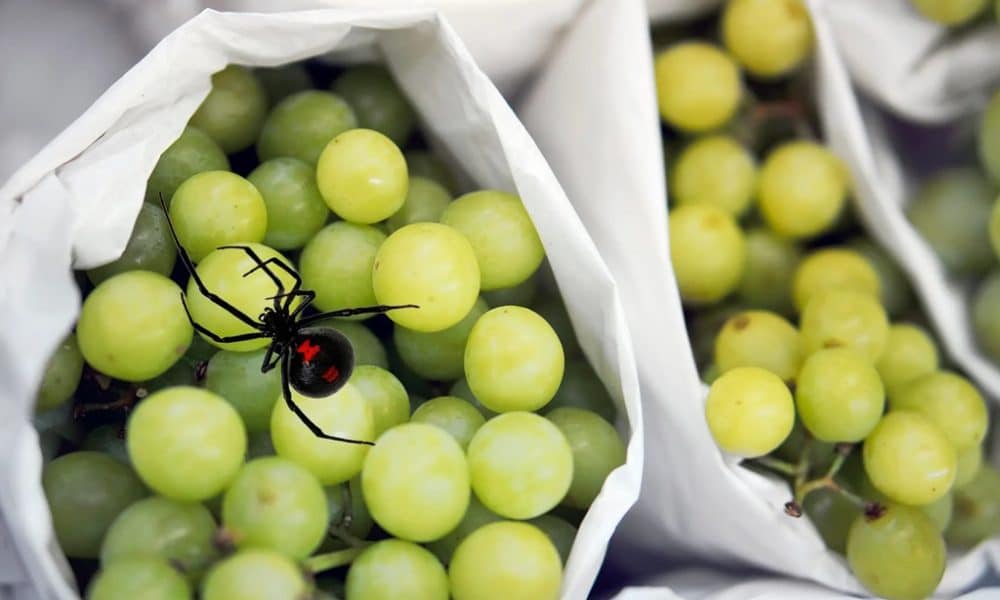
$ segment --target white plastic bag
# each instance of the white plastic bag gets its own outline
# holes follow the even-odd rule
[[[617,568],[638,578],[664,572],[680,562],[705,561],[732,567],[751,567],[819,583],[843,592],[864,593],[842,557],[828,550],[808,518],[788,518],[782,506],[791,498],[787,483],[746,470],[720,452],[708,431],[703,412],[704,391],[689,344],[668,251],[666,188],[651,55],[641,1],[595,1],[581,16],[576,30],[559,44],[533,90],[527,94],[519,113],[547,157],[616,278],[627,312],[636,350],[642,392],[647,461],[640,498],[616,534],[608,560]],[[860,172],[849,141],[863,134],[855,99],[825,15],[826,6],[840,0],[809,0],[817,34],[816,94],[829,142],[853,170],[863,214],[871,232],[879,231],[881,200],[869,190],[871,178]],[[990,544],[952,561],[938,592],[950,595],[971,585],[989,564],[998,564]],[[650,13],[676,15],[674,0],[650,1]],[[703,0],[701,13],[720,4],[714,0]],[[605,40],[581,33],[605,31]]]
[[[37,437],[30,424],[34,396],[47,358],[77,317],[80,297],[69,270],[107,263],[122,252],[143,199],[145,183],[159,155],[177,136],[210,89],[210,75],[230,63],[268,67],[329,52],[369,48],[379,53],[415,106],[431,141],[479,186],[518,191],[534,221],[585,352],[625,415],[621,424],[628,438],[628,463],[612,473],[582,524],[565,570],[563,597],[580,599],[590,589],[615,526],[636,499],[642,465],[642,430],[637,377],[623,310],[612,277],[537,147],[489,79],[478,69],[452,29],[436,14],[426,11],[323,10],[293,13],[235,14],[206,11],[167,37],[74,123],[0,188],[0,415],[0,439],[7,453],[0,465],[0,507],[34,588],[42,598],[75,598],[66,563],[58,549],[39,480],[41,461]]]

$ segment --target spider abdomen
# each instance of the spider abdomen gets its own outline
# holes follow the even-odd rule
[[[326,397],[338,391],[348,380],[352,374],[355,360],[353,349],[348,339],[335,329],[323,327],[305,327],[297,333],[289,350],[288,375],[290,386],[302,394],[311,397]]]

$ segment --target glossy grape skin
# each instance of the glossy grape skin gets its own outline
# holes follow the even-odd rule
[[[874,519],[861,514],[853,523],[848,534],[846,555],[853,573],[869,591],[891,600],[919,600],[932,594],[943,576],[947,556],[944,542],[934,523],[920,509],[891,503],[882,515]]]
[[[964,486],[975,478],[983,466],[983,447],[972,447],[961,450],[957,452],[957,469],[954,487],[957,488]]]
[[[880,285],[878,275],[865,258],[853,250],[842,248],[822,248],[807,255],[795,272],[793,284],[793,298],[797,310],[801,312],[812,298],[818,293],[827,290],[842,290],[847,289],[870,294],[878,298]]]
[[[721,374],[738,367],[758,367],[768,370],[787,382],[794,381],[802,363],[803,357],[798,332],[792,324],[778,315],[765,311],[752,310],[739,313],[727,320],[715,340],[714,360]]]
[[[418,176],[432,180],[438,183],[451,193],[458,189],[454,176],[447,165],[437,156],[426,150],[406,150],[405,157],[408,167],[408,171],[411,177]]]
[[[669,229],[671,261],[682,299],[685,304],[698,305],[715,303],[734,291],[739,286],[746,263],[746,243],[741,230],[728,213],[714,206],[697,204],[674,208],[669,215]]]
[[[956,475],[957,459],[955,451],[942,431],[920,414],[912,411],[894,411],[885,415],[866,440],[863,449],[863,458],[865,470],[873,485],[892,500],[916,506],[928,504],[948,493],[952,486]]]
[[[276,368],[264,374],[261,370],[266,349],[260,349],[255,351],[245,352],[219,351],[209,361],[205,372],[204,387],[222,397],[234,407],[240,415],[248,432],[252,433],[268,431],[272,409],[281,396],[280,372]]]
[[[425,544],[425,547],[429,550],[445,565],[449,564],[456,548],[465,538],[486,524],[502,521],[504,519],[487,508],[472,494],[467,509],[459,524],[445,536]]]
[[[285,98],[295,93],[312,88],[313,84],[308,72],[302,63],[291,63],[280,66],[254,69],[254,74],[264,89],[271,105],[275,105]]]
[[[535,526],[526,523],[506,521],[485,525],[467,537],[455,550],[448,570],[452,596],[456,600],[506,600],[512,590],[517,590],[519,600],[553,600],[558,598],[562,577],[562,567],[559,554],[549,538]]]
[[[806,355],[822,348],[841,347],[850,347],[874,362],[881,356],[886,346],[889,329],[888,317],[876,298],[868,294],[847,290],[827,290],[816,295],[805,308],[800,319],[800,329],[804,351]]]
[[[443,566],[431,552],[411,542],[389,538],[367,547],[353,562],[346,577],[346,596],[354,600],[388,600],[394,598],[413,600],[449,600],[448,578]]]
[[[162,495],[180,501],[199,501],[213,497],[230,484],[242,464],[246,449],[246,432],[238,413],[221,397],[211,392],[193,387],[172,387],[146,397],[132,412],[127,423],[127,445],[130,459],[145,483]]]
[[[726,46],[740,65],[756,77],[769,79],[782,77],[798,69],[811,54],[814,41],[808,11],[801,0],[734,0],[726,4],[721,17],[722,35]]]
[[[375,131],[368,129],[351,129],[336,136],[324,148],[317,161],[317,184],[326,203],[336,214],[345,220],[361,224],[371,224],[384,220],[399,210],[406,198],[408,187],[408,175],[406,162],[400,150],[390,139]]]
[[[389,430],[382,435],[365,460],[361,480],[366,502],[373,518],[384,530],[398,538],[418,542],[429,541],[442,537],[458,525],[467,508],[470,495],[470,469],[460,446],[449,434],[438,428],[421,423],[408,423]]]
[[[980,283],[973,297],[971,310],[973,329],[981,349],[996,363],[1000,364],[1000,271],[995,271]]]
[[[948,26],[957,26],[970,21],[986,9],[989,0],[910,0],[911,4],[922,14],[929,19]]]
[[[885,404],[885,391],[877,371],[866,358],[852,350],[844,348],[820,349],[808,357],[804,363],[797,379],[795,394],[797,413],[805,426],[814,437],[824,442],[858,442],[864,439],[877,425],[883,413]]]
[[[230,170],[230,164],[226,155],[214,140],[196,127],[187,126],[178,138],[161,155],[148,180],[144,201],[159,206],[160,196],[169,207],[174,192],[185,180],[198,173],[217,170],[226,171]]]
[[[678,206],[689,204],[706,203],[716,205],[738,218],[749,208],[756,185],[756,165],[749,151],[732,138],[724,135],[714,135],[697,139],[685,148],[678,157],[670,174],[670,188],[674,204]]]
[[[265,237],[268,222],[266,205],[259,191],[246,179],[228,171],[207,171],[193,176],[180,185],[175,193],[169,209],[169,216],[174,225],[179,241],[196,264],[217,248],[225,245],[261,242]]]
[[[564,355],[558,336],[543,318],[529,309],[513,306],[494,308],[481,316],[473,327],[466,344],[464,362],[467,381],[476,398],[488,408],[497,412],[537,410],[549,402],[558,390],[564,372]]]
[[[134,502],[147,495],[147,491],[131,468],[108,456],[98,452],[78,451],[58,457],[44,467],[42,473],[42,485],[52,518],[52,524],[61,549],[68,556],[78,558],[97,558],[106,532],[120,512]]]
[[[129,600],[135,598],[146,600],[188,600],[193,597],[187,581],[164,560],[148,557],[133,557],[118,561],[103,568],[90,583],[86,596],[88,600]]]
[[[729,56],[713,45],[702,42],[685,42],[674,45],[656,55],[654,67],[660,116],[667,123],[687,132],[700,132],[719,128],[731,119],[735,113],[742,96],[742,86],[737,66]]]
[[[428,380],[445,381],[458,379],[464,375],[464,358],[468,339],[475,324],[490,308],[480,297],[476,302],[466,316],[456,324],[444,330],[432,332],[414,331],[401,326],[394,327],[393,339],[396,350],[403,362],[418,375]]]
[[[329,327],[338,331],[348,338],[355,352],[355,365],[373,365],[386,369],[390,368],[385,347],[372,331],[362,324],[340,319],[327,319],[317,323],[318,326]]]
[[[385,234],[371,226],[339,221],[326,226],[307,243],[301,254],[299,262],[304,287],[317,293],[314,304],[320,311],[331,311],[346,308],[369,306],[376,304],[375,294],[373,288],[373,268],[378,250],[386,239]]]
[[[546,406],[546,410],[552,410],[563,407],[573,407],[592,411],[610,423],[614,423],[617,413],[617,409],[603,383],[585,359],[575,359],[571,358],[566,361],[563,379],[554,397]]]
[[[75,334],[71,334],[66,337],[49,358],[36,399],[36,411],[45,411],[62,405],[71,398],[81,379],[84,362]]]
[[[474,250],[466,238],[459,232],[447,226],[434,223],[416,223],[402,228],[392,233],[379,249],[374,263],[372,281],[376,299],[381,304],[393,305],[414,304],[420,307],[394,310],[386,314],[395,323],[417,331],[438,331],[448,328],[462,320],[476,302],[480,288],[480,273]]]
[[[414,410],[410,421],[430,424],[440,428],[452,435],[465,451],[475,432],[487,421],[475,406],[460,398],[453,396],[441,396],[426,401]]]
[[[362,65],[348,70],[332,83],[332,89],[349,103],[357,116],[358,126],[378,131],[400,145],[404,144],[410,136],[416,124],[416,116],[408,101],[388,71],[380,65]]]
[[[308,597],[310,589],[297,565],[289,559],[275,552],[261,549],[249,549],[241,551],[221,562],[216,564],[206,577],[201,588],[201,600],[258,600],[295,599]]]
[[[94,285],[98,285],[103,281],[117,274],[131,270],[142,270],[154,272],[169,277],[173,269],[177,254],[174,243],[169,232],[166,216],[159,206],[143,202],[127,244],[121,256],[111,263],[88,270],[86,275]]]
[[[938,352],[933,340],[921,327],[907,323],[899,323],[890,327],[885,349],[875,365],[887,390],[892,390],[919,377],[936,371],[939,364]]]
[[[727,372],[713,382],[706,401],[705,412],[709,428],[717,444],[726,452],[748,458],[765,455],[776,449],[791,433],[795,420],[794,402],[791,393],[781,379],[769,371],[755,367],[738,367]]]
[[[190,124],[200,129],[215,141],[225,153],[237,152],[250,146],[258,136],[266,114],[268,102],[265,91],[252,72],[242,66],[230,65],[223,70],[212,75],[212,89],[190,120]]]
[[[1000,534],[1000,475],[995,468],[989,465],[984,465],[972,480],[954,491],[954,511],[953,518],[945,534],[949,543],[962,548],[971,548],[982,541]]]
[[[271,417],[271,434],[275,449],[278,455],[304,466],[324,485],[331,485],[347,481],[361,472],[362,466],[370,447],[366,445],[342,443],[316,437],[282,400],[276,404]],[[348,381],[336,394],[323,398],[313,398],[302,395],[292,388],[291,392],[294,402],[307,414],[312,421],[328,434],[361,441],[375,441],[374,419],[371,408],[361,392]]]
[[[802,258],[802,251],[795,242],[781,237],[763,227],[749,228],[745,233],[746,247],[746,262],[741,281],[736,292],[739,301],[749,306],[782,314],[792,314],[791,283],[795,272]]]
[[[966,379],[956,374],[944,371],[936,371],[913,380],[894,390],[889,399],[891,410],[909,410],[921,413],[931,422],[938,426],[953,447],[959,451],[980,446],[985,437],[988,426],[988,412],[984,399],[977,389]]]
[[[879,292],[882,304],[889,315],[895,317],[905,314],[912,306],[914,301],[913,293],[906,276],[892,258],[881,248],[865,237],[858,237],[848,241],[848,247],[863,255],[878,275],[879,281]]]
[[[844,207],[848,184],[846,172],[840,160],[823,146],[810,141],[791,141],[780,145],[769,153],[762,167],[759,178],[758,196],[761,213],[766,223],[779,235],[797,239],[813,237],[822,233],[833,226]]]
[[[982,115],[978,130],[978,151],[980,162],[983,168],[990,176],[993,181],[1000,181],[1000,92],[995,92]]]
[[[105,281],[89,294],[83,304],[77,327],[77,339],[81,353],[88,364],[106,375],[127,381],[144,381],[164,373],[184,354],[191,342],[193,329],[183,309],[180,288],[172,281],[161,275],[145,271],[130,271],[113,277]]]
[[[418,222],[436,222],[440,221],[442,214],[452,201],[451,195],[443,185],[434,180],[418,176],[411,173],[406,198],[401,208],[388,218],[387,223],[390,231],[394,231],[406,225]]]
[[[363,394],[371,409],[374,423],[376,437],[385,431],[399,424],[407,422],[410,416],[410,407],[408,394],[402,383],[389,371],[380,367],[369,365],[357,365],[351,375],[350,382]]]
[[[311,89],[296,93],[282,100],[271,110],[263,124],[257,144],[257,154],[262,162],[281,157],[292,157],[315,166],[326,145],[337,136],[358,126],[356,115],[348,103],[336,94]]]
[[[592,412],[576,408],[560,408],[548,412],[545,417],[557,426],[566,438],[573,453],[573,480],[562,504],[585,510],[588,509],[601,490],[606,479],[613,470],[625,463],[626,457],[626,448],[618,433],[611,424]]]
[[[279,250],[300,248],[321,229],[331,214],[315,183],[315,171],[308,163],[291,157],[279,157],[262,163],[247,176],[247,180],[259,191],[265,203],[267,216],[267,228],[263,243]]]

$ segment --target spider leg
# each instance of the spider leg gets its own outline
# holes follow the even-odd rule
[[[265,334],[256,332],[252,333],[241,334],[233,336],[220,336],[209,330],[205,327],[195,321],[188,308],[184,294],[182,292],[181,297],[183,306],[191,324],[199,332],[207,336],[214,341],[220,343],[227,343],[259,339],[269,337]]]
[[[301,277],[285,263],[277,258],[273,257],[266,260],[261,259],[257,253],[251,248],[245,245],[228,245],[218,247],[221,249],[240,249],[247,253],[257,265],[242,275],[246,277],[252,273],[259,269],[263,270],[274,283],[278,292],[276,296],[272,297],[275,300],[274,305],[274,310],[279,311],[280,307],[276,298],[286,295],[284,285],[276,273],[269,268],[267,265],[274,264],[286,272],[293,278],[294,282],[292,289],[288,293],[290,294],[298,291],[301,286]],[[285,308],[288,308],[287,301],[286,304]]]
[[[405,308],[419,308],[418,305],[409,304],[405,305],[380,305],[364,307],[344,309],[316,314],[303,319],[298,323],[303,326],[321,320],[328,318],[353,316],[363,314],[373,314],[384,313],[393,310]]]
[[[251,317],[247,315],[219,296],[210,292],[197,273],[194,264],[180,242],[171,220],[161,193],[160,195],[160,204],[166,216],[170,232],[177,248],[178,254],[187,271],[196,284],[201,293],[214,303],[224,309],[235,317],[257,330],[262,330],[262,325]]]
[[[314,435],[320,438],[329,440],[353,444],[366,445],[374,446],[374,442],[356,440],[327,434],[305,414],[305,412],[293,401],[288,378],[289,363],[288,354],[281,354],[281,377],[283,397],[288,407]]]
[[[272,343],[268,347],[263,359],[261,370],[262,374],[271,371],[279,362],[284,351],[284,347],[280,345]]]

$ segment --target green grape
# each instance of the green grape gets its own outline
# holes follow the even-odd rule
[[[762,78],[770,79],[783,77],[798,69],[812,53],[814,43],[811,24],[808,12],[801,0],[733,0],[725,5],[721,19],[722,35],[726,47],[740,65],[753,75]]]
[[[841,554],[846,552],[847,537],[849,528],[856,518],[859,512],[858,507],[850,501],[846,499],[844,495],[828,488],[820,488],[809,493],[803,501],[803,510],[810,519],[828,548]]]
[[[234,307],[253,318],[274,307],[274,300],[269,299],[280,292],[273,279],[262,269],[254,270],[257,264],[246,252],[238,249],[218,249],[206,256],[197,267],[197,273],[209,291],[217,294]],[[222,337],[253,333],[257,331],[202,294],[193,277],[187,283],[186,299],[193,320],[208,330]],[[257,243],[245,244],[264,262],[271,261],[270,270],[282,283],[285,292],[290,290],[294,283],[293,276],[285,269],[272,264],[279,261],[291,270],[291,263],[274,249]],[[209,343],[220,349],[241,352],[249,351],[265,347],[270,343],[267,338],[228,343],[217,342],[201,334]],[[297,301],[290,307],[295,308]]]
[[[929,374],[937,370],[939,365],[938,351],[932,338],[920,327],[906,323],[901,323],[890,326],[884,351],[875,365],[887,390],[892,390],[921,376]]]
[[[810,141],[799,140],[784,143],[769,153],[760,171],[758,194],[761,212],[765,221],[777,234],[795,239],[814,237],[829,229],[834,225],[844,206],[848,188],[848,178],[846,170],[838,158],[822,145]]]
[[[180,185],[175,193],[169,209],[169,218],[174,224],[179,242],[186,250],[194,262],[199,262],[215,249],[223,245],[261,242],[264,238],[269,224],[266,205],[258,189],[243,177],[227,171],[207,171],[193,176]]]
[[[545,256],[544,248],[531,219],[518,196],[495,190],[483,190],[463,195],[449,204],[440,217],[441,223],[452,227],[469,239],[476,256],[481,276],[481,288],[485,290],[501,289],[519,284],[527,279],[537,270]]]
[[[617,412],[614,404],[604,385],[586,360],[580,359],[570,359],[566,361],[564,376],[555,395],[545,408],[549,410],[565,407],[572,407],[592,411],[610,423],[614,423]]]
[[[210,137],[227,153],[234,153],[251,146],[258,136],[267,113],[268,101],[263,87],[250,70],[240,66],[230,65],[223,70],[212,75],[212,89],[190,120],[190,124],[200,129]]]
[[[990,239],[994,253],[997,258],[1000,258],[1000,199],[996,202],[995,202],[991,211],[989,225],[989,233]]]
[[[112,523],[101,547],[100,557],[102,565],[107,567],[120,561],[140,557],[160,559],[168,562],[183,573],[192,575],[196,578],[218,556],[214,543],[216,524],[210,512],[202,504],[179,502],[161,497],[150,497],[136,502],[124,510]]]
[[[36,399],[36,411],[45,411],[62,405],[71,398],[81,379],[84,361],[78,345],[76,336],[71,333],[66,337],[49,358]]]
[[[426,379],[440,381],[456,380],[464,375],[464,358],[468,339],[475,323],[490,309],[480,297],[464,318],[456,324],[444,330],[432,332],[414,331],[401,326],[394,327],[393,339],[396,350],[402,360],[414,373]]]
[[[729,319],[745,311],[742,306],[730,304],[717,304],[686,313],[686,327],[692,350],[696,363],[700,368],[704,368],[713,362],[715,342],[718,335],[722,328]]]
[[[830,348],[819,350],[809,356],[803,364],[796,383],[795,396],[797,413],[804,425],[815,438],[827,442],[860,442],[876,427],[882,416],[885,404],[885,392],[879,374],[867,358],[848,348]]]
[[[736,291],[739,301],[749,306],[784,314],[792,314],[791,282],[801,260],[801,250],[796,243],[780,236],[763,227],[748,229],[745,234],[746,246],[746,260],[742,278]]]
[[[330,213],[315,183],[315,172],[309,164],[291,157],[280,157],[264,162],[248,175],[247,179],[259,192],[266,206],[267,228],[263,241],[267,245],[282,250],[301,248],[323,227]]]
[[[1000,181],[1000,91],[996,91],[992,97],[984,112],[978,128],[978,152],[981,165],[990,176],[993,181]]]
[[[316,292],[315,304],[321,311],[331,311],[346,308],[369,306],[376,304],[373,288],[373,268],[378,250],[387,238],[381,231],[371,226],[339,221],[326,226],[307,243],[301,254],[299,264],[304,287]]]
[[[239,552],[216,565],[207,575],[202,585],[201,600],[289,600],[309,597],[311,590],[298,566],[288,558],[275,552],[262,549],[247,549]]]
[[[469,444],[467,452],[472,488],[479,500],[489,509],[501,516],[514,519],[528,519],[544,514],[564,499],[573,481],[574,461],[573,450],[565,436],[555,424],[533,413],[509,412],[491,419],[478,430]]]
[[[348,103],[336,94],[311,89],[296,93],[284,99],[274,107],[265,120],[257,144],[257,153],[262,162],[281,157],[291,157],[315,166],[327,144],[337,136],[358,126],[356,115]]]
[[[360,473],[369,449],[367,445],[332,442],[315,436],[296,414],[283,402],[278,402],[271,415],[271,436],[277,454],[306,468],[324,485],[331,485],[347,481]],[[328,434],[361,441],[375,440],[375,428],[372,410],[361,391],[348,382],[334,395],[323,398],[307,397],[292,389],[292,400],[319,427]]]
[[[894,411],[884,416],[865,441],[863,452],[863,458],[865,471],[875,488],[893,500],[917,506],[931,503],[947,493],[951,489],[956,473],[957,460],[955,451],[942,431],[922,415],[911,411]]]
[[[387,225],[391,232],[413,223],[422,222],[436,222],[440,221],[442,214],[453,199],[447,189],[436,181],[424,177],[416,176],[411,173],[406,198],[401,208],[388,218]]]
[[[98,285],[105,280],[120,273],[132,270],[142,270],[154,272],[169,277],[173,269],[176,258],[176,248],[169,232],[165,213],[159,206],[143,202],[127,244],[121,256],[113,262],[87,271],[88,278],[94,285]]]
[[[77,558],[97,558],[105,535],[114,520],[125,508],[146,495],[147,491],[131,468],[102,453],[86,451],[80,451],[62,455],[44,466],[42,473],[42,485],[52,518],[52,524],[60,547],[67,556]]]
[[[248,433],[247,460],[263,457],[276,455],[269,431],[259,431],[261,432]]]
[[[995,363],[1000,363],[1000,271],[995,271],[979,284],[972,301],[972,322],[975,335],[981,347]]]
[[[538,286],[538,282],[536,277],[532,276],[516,286],[483,292],[482,296],[490,306],[514,305],[527,307],[531,306],[535,298]]]
[[[822,348],[849,347],[874,362],[882,355],[887,344],[889,324],[885,311],[872,295],[849,290],[829,290],[821,293],[811,300],[802,313],[800,325],[804,354],[808,355]]]
[[[756,167],[753,157],[745,147],[729,136],[714,135],[696,139],[682,151],[670,172],[670,189],[675,206],[704,203],[713,205],[723,209],[738,219],[749,207],[756,187]]]
[[[954,448],[958,451],[979,446],[984,440],[988,426],[989,417],[985,401],[977,389],[965,378],[953,373],[944,371],[937,371],[919,377],[894,390],[889,399],[891,410],[907,410],[921,413],[941,430]]]
[[[996,263],[997,259],[992,250],[989,234],[989,220],[996,193],[994,188],[987,178],[973,168],[956,168],[940,172],[923,183],[919,192],[907,209],[908,218],[942,261],[949,273],[960,276],[982,275]]]
[[[548,537],[558,551],[561,560],[564,565],[567,562],[577,533],[577,528],[566,520],[552,514],[545,514],[527,522],[537,527]]]
[[[124,464],[131,465],[125,443],[125,435],[124,428],[117,424],[108,424],[96,427],[88,432],[80,444],[80,449],[104,453]]]
[[[275,403],[282,395],[279,369],[274,369],[265,373],[261,371],[266,349],[247,352],[219,351],[209,360],[205,374],[204,384],[206,388],[222,397],[237,410],[248,432],[252,433],[263,432],[269,429],[271,414]]]
[[[456,600],[506,600],[515,589],[519,600],[550,600],[558,598],[562,579],[562,567],[558,552],[548,537],[536,527],[530,524],[510,521],[503,521],[485,525],[471,534],[456,548],[448,571],[452,596]]]
[[[497,412],[536,410],[544,406],[554,397],[562,379],[564,367],[564,355],[558,336],[543,318],[529,309],[515,306],[494,308],[478,319],[468,337],[464,360],[466,379],[476,398],[488,408]]]
[[[148,179],[145,195],[145,201],[159,206],[161,196],[168,207],[177,188],[186,180],[195,174],[207,171],[230,171],[230,164],[226,155],[215,141],[200,129],[188,125],[178,138],[161,155]]]
[[[401,382],[389,371],[380,367],[369,365],[357,365],[351,376],[350,381],[363,395],[370,406],[374,422],[374,429],[376,437],[385,431],[399,424],[407,422],[410,416],[409,398],[406,390]]]
[[[193,598],[188,582],[164,560],[150,557],[131,557],[105,566],[94,578],[89,585],[86,596],[88,600],[131,600],[139,597],[145,600],[188,600]]]
[[[231,534],[239,548],[263,548],[278,552],[293,559],[305,559],[320,545],[328,525],[328,508],[326,495],[322,487],[309,471],[293,462],[277,457],[265,457],[246,463],[225,493],[223,504],[223,523],[227,532]]]
[[[852,290],[863,293],[867,293],[879,299],[879,278],[876,272],[862,255],[850,249],[829,247],[817,250],[806,256],[795,272],[793,283],[793,300],[796,308],[800,313],[817,293],[828,290]]]
[[[266,92],[270,104],[274,105],[292,94],[313,88],[313,84],[311,78],[302,63],[291,63],[280,66],[267,68],[257,68],[252,71]]]
[[[919,507],[931,520],[940,533],[944,533],[950,523],[953,512],[954,499],[953,494],[949,492],[936,501]]]
[[[384,433],[369,453],[362,472],[361,481],[366,503],[374,520],[391,535],[407,540],[419,542],[429,541],[442,537],[458,525],[468,506],[470,493],[470,468],[460,446],[448,433],[436,427],[421,423],[406,423]]]
[[[974,479],[982,467],[983,463],[983,448],[980,446],[962,449],[957,452],[957,461],[956,476],[954,486],[956,488],[962,487]]]
[[[848,241],[848,246],[865,257],[878,275],[881,302],[890,316],[898,316],[907,312],[913,305],[913,294],[908,281],[906,277],[892,258],[881,248],[866,238],[859,237]]]
[[[402,228],[391,234],[379,249],[374,263],[372,280],[375,296],[379,304],[393,305],[414,304],[420,307],[390,311],[387,315],[396,323],[409,329],[426,332],[443,330],[461,321],[468,313],[476,301],[480,288],[480,275],[475,253],[469,241],[459,232],[447,226],[434,223],[416,223]]]
[[[380,132],[399,145],[403,145],[410,136],[416,124],[416,117],[409,103],[390,74],[384,67],[376,65],[362,65],[348,70],[332,84],[332,89],[351,105],[358,119],[359,126]]]
[[[408,177],[406,161],[398,147],[388,137],[369,129],[351,129],[334,137],[323,150],[317,162],[317,185],[328,206],[344,220],[361,224],[371,224],[384,220],[399,210],[405,200],[408,189]]]
[[[888,506],[880,516],[874,518],[863,515],[857,517],[848,532],[846,553],[849,565],[854,574],[869,591],[889,600],[918,600],[932,595],[944,573],[947,558],[945,544],[934,524],[920,509],[896,504]]]
[[[931,20],[949,26],[957,26],[969,22],[986,9],[987,0],[910,0],[912,5],[926,17]]]
[[[453,396],[441,396],[426,401],[416,408],[410,420],[414,422],[430,424],[438,427],[449,433],[465,451],[476,431],[487,421],[475,406],[460,398]]]
[[[328,319],[316,323],[316,326],[329,327],[335,329],[347,337],[354,351],[356,365],[373,365],[386,369],[390,368],[385,347],[372,331],[362,324],[339,319]]]
[[[395,539],[387,539],[368,546],[353,562],[346,577],[346,595],[353,600],[387,600],[395,598],[411,600],[449,600],[449,582],[444,568],[431,552],[411,542]]]
[[[574,508],[588,509],[601,490],[605,480],[613,470],[625,463],[626,457],[626,448],[614,427],[593,412],[576,408],[558,408],[547,413],[546,418],[557,426],[566,438],[573,453],[573,478],[563,503]]]
[[[476,397],[469,387],[466,379],[463,378],[456,381],[449,389],[449,395],[465,400],[475,407],[487,420],[499,414],[485,407]]]
[[[476,530],[485,525],[503,520],[503,518],[486,508],[473,494],[470,498],[469,505],[460,523],[451,531],[443,537],[424,544],[445,566],[450,562],[456,548],[463,540]]]
[[[548,322],[558,336],[566,356],[581,356],[583,352],[580,346],[571,320],[562,299],[557,295],[543,295],[534,302],[531,308]],[[491,304],[491,306],[502,306],[502,304]]]
[[[406,150],[405,155],[409,173],[411,177],[418,176],[435,181],[452,193],[458,189],[454,176],[446,164],[436,156],[425,150]]]
[[[212,356],[217,353],[218,349],[200,336],[194,336],[192,342],[185,354],[185,358],[190,362],[196,364],[200,362],[206,362],[210,360]]]
[[[362,540],[369,536],[374,524],[365,502],[359,475],[347,482],[325,488],[329,517],[331,528],[339,533],[345,533]],[[343,548],[345,544],[341,538],[332,535],[327,537],[320,547],[321,551],[332,551]]]
[[[984,465],[971,481],[956,489],[954,493],[954,511],[952,520],[945,534],[949,543],[962,548],[970,548],[985,540],[1000,534],[1000,473],[990,465]]]
[[[173,387],[154,393],[142,401],[132,412],[128,420],[126,441],[130,459],[145,483],[163,496],[182,501],[200,501],[213,497],[228,486],[242,465],[246,449],[246,433],[238,413],[223,398],[209,391],[191,387]]]
[[[776,457],[789,462],[797,462],[804,452],[808,453],[810,466],[820,471],[829,467],[835,457],[835,445],[813,439],[799,420],[797,419],[790,434],[774,452]],[[810,443],[807,448],[805,443],[807,439]],[[847,465],[851,464],[849,456]]]
[[[778,448],[791,432],[795,421],[794,401],[790,392],[782,380],[771,372],[757,367],[738,367],[725,373],[715,380],[711,386],[706,403],[705,412],[710,431],[717,444],[726,452],[748,458],[762,456]]]
[[[765,311],[746,311],[737,314],[727,320],[715,340],[714,360],[721,374],[738,367],[758,367],[770,371],[785,381],[794,381],[803,359],[799,334],[793,325],[778,315]]]
[[[170,387],[179,386],[196,386],[199,384],[198,377],[196,370],[198,363],[190,360],[186,354],[165,372],[152,379],[141,382],[138,385],[140,389],[145,391],[147,395],[153,392]],[[199,336],[192,339],[201,339]]]
[[[747,258],[746,243],[741,230],[731,216],[723,210],[712,205],[696,204],[674,208],[669,215],[669,237],[671,261],[682,299],[687,304],[695,305],[710,304],[717,302],[735,290],[740,284]]]
[[[83,357],[92,367],[109,376],[127,381],[141,381],[153,378],[167,371],[187,350],[193,336],[193,329],[181,303],[181,290],[173,281],[159,274],[143,271],[130,271],[113,277],[100,284],[87,297],[83,304],[77,326],[77,341]]]
[[[654,69],[660,116],[670,125],[687,132],[701,132],[716,129],[726,124],[734,115],[740,103],[742,92],[739,71],[734,61],[726,54],[715,46],[704,42],[682,42],[659,53],[655,59]]]

